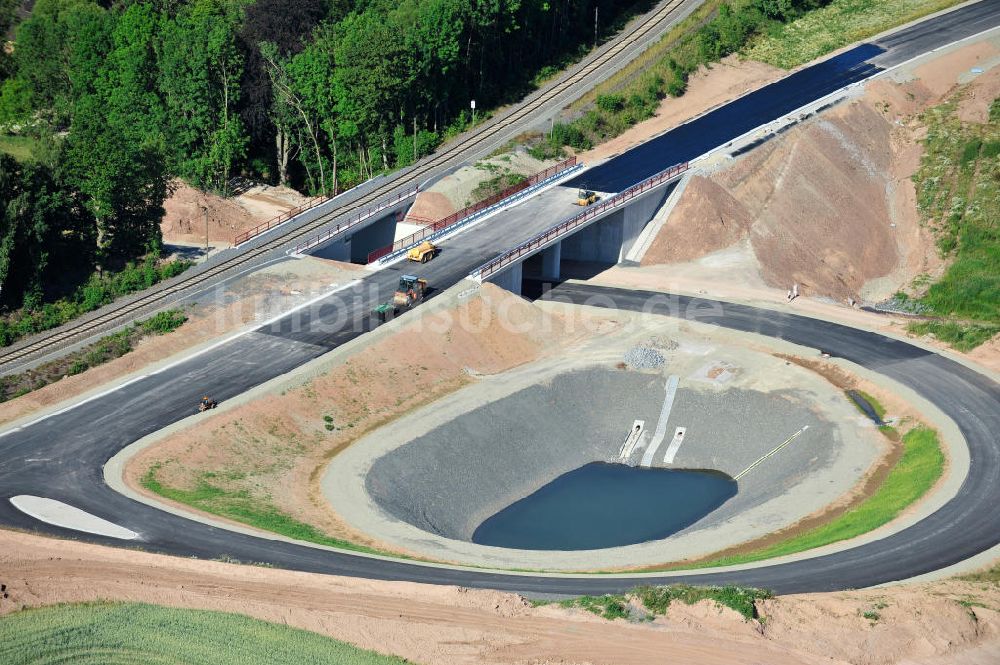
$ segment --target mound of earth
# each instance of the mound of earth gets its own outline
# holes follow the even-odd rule
[[[1000,90],[1000,67],[992,66],[999,49],[988,41],[962,48],[889,78],[869,83],[862,97],[841,104],[771,140],[709,174],[692,177],[673,212],[644,257],[643,266],[687,262],[742,244],[748,245],[760,277],[767,286],[788,289],[797,283],[802,294],[832,297],[837,300],[877,301],[884,299],[924,272],[933,277],[943,271],[930,234],[920,226],[911,176],[919,165],[923,132],[919,112],[941,101],[961,84],[969,87],[961,112],[970,121],[985,121],[989,104]],[[968,74],[975,65],[986,71],[970,79]]]
[[[196,189],[179,180],[172,182],[172,193],[164,202],[165,213],[160,225],[165,243],[186,244],[200,244],[206,241],[206,217],[208,228],[208,240],[210,244],[229,244],[234,236],[269,220],[305,202],[308,198],[286,187],[257,186],[232,198],[226,198]]]

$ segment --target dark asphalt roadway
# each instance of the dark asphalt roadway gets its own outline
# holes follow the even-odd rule
[[[497,575],[471,570],[458,571],[361,557],[248,536],[199,524],[130,500],[104,486],[102,468],[107,459],[132,442],[192,413],[202,393],[224,400],[290,370],[363,333],[369,324],[367,311],[390,296],[400,272],[411,269],[404,264],[367,276],[361,285],[172,368],[0,438],[0,524],[116,545],[123,543],[44,525],[19,512],[5,499],[18,494],[35,494],[60,500],[141,533],[146,550],[211,558],[224,554],[246,561],[268,562],[281,567],[339,574],[517,590],[527,593],[596,593],[631,586],[629,581],[605,577],[580,579]],[[904,343],[833,324],[727,304],[725,316],[711,322],[821,346],[919,389],[958,421],[973,448],[973,472],[959,498],[927,520],[890,539],[821,559],[697,579],[704,582],[728,581],[755,584],[786,592],[863,586],[926,572],[961,560],[996,543],[1000,522],[988,507],[997,501],[997,444],[991,433],[999,430],[1000,408],[996,385],[967,368]],[[503,248],[511,246],[575,212],[520,206],[443,243],[442,255],[419,270],[435,287],[448,288]],[[647,154],[641,165],[619,160],[617,170],[605,170],[609,178],[640,180],[651,159]],[[742,132],[736,128],[705,135],[702,152]],[[643,295],[605,291],[623,309],[635,308]],[[808,88],[793,102],[783,97],[779,104],[802,105],[827,88]],[[583,287],[564,285],[555,292],[576,299],[592,295]],[[833,68],[816,65],[835,77],[859,51]],[[1000,20],[1000,3],[990,3],[992,21]],[[667,157],[655,171],[673,162]]]
[[[920,23],[871,44],[863,44],[827,60],[797,72],[679,126],[582,174],[569,182],[568,186],[588,188],[604,192],[619,192],[673,164],[689,161],[759,126],[769,123],[802,106],[850,84],[866,79],[884,69],[941,46],[996,26],[1000,17],[1000,2],[987,0]]]

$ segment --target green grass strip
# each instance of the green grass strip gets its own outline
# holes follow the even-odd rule
[[[903,454],[876,493],[854,508],[828,523],[782,542],[753,552],[719,558],[692,566],[692,568],[716,567],[743,564],[796,553],[856,537],[871,531],[891,521],[928,491],[943,474],[944,458],[936,431],[926,427],[916,427],[902,436]]]
[[[746,58],[760,61],[785,69],[789,69],[811,61],[837,49],[958,4],[964,0],[834,0],[826,6],[812,11],[786,24],[778,24],[742,51]]]
[[[142,486],[155,494],[212,514],[234,520],[247,525],[294,539],[347,550],[406,558],[402,556],[340,539],[329,537],[313,526],[295,519],[263,500],[251,496],[248,492],[225,490],[209,483],[204,474],[193,490],[180,489],[163,485],[156,476],[162,465],[154,464],[141,479]]]
[[[409,661],[366,650],[311,632],[230,613],[170,608],[140,603],[95,603],[55,606],[20,611],[0,619],[0,663],[7,665],[72,662],[79,665],[184,663],[188,665],[300,665],[306,663],[349,663],[353,665],[398,665]]]

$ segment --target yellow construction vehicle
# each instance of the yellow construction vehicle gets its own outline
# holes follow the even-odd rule
[[[398,286],[393,298],[393,305],[398,308],[408,308],[419,302],[423,299],[427,289],[427,280],[418,278],[412,275],[403,275],[400,279]]]
[[[438,247],[429,241],[424,241],[419,245],[411,249],[407,254],[408,259],[412,261],[416,261],[424,264],[434,258],[438,251]]]
[[[599,195],[594,191],[583,189],[578,190],[578,198],[576,204],[583,207],[588,206],[599,200]]]

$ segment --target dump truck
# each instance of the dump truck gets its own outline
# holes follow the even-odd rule
[[[592,190],[580,189],[578,193],[577,205],[583,207],[588,206],[596,202],[600,198],[598,194]]]
[[[396,308],[407,308],[419,302],[423,299],[427,289],[427,280],[411,275],[403,275],[400,279],[392,303]]]
[[[409,260],[418,262],[425,263],[434,258],[438,251],[438,247],[429,241],[425,241],[408,251],[407,256]]]

